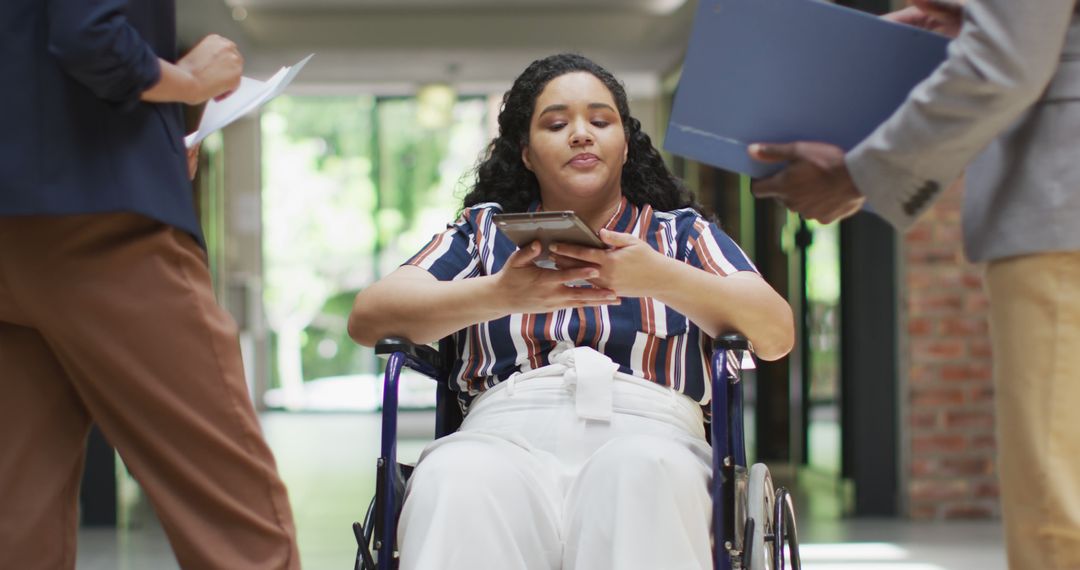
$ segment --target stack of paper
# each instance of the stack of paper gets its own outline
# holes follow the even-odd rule
[[[185,137],[185,145],[190,148],[202,141],[209,135],[223,128],[238,119],[254,111],[280,94],[292,81],[314,54],[310,54],[295,65],[282,68],[265,82],[242,76],[239,87],[231,94],[221,101],[210,100],[207,104],[197,130]]]

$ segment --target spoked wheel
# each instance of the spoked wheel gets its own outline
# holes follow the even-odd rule
[[[758,463],[751,466],[747,494],[747,525],[752,525],[744,545],[744,568],[748,570],[774,570],[776,543],[771,539],[774,533],[774,489],[768,468],[763,464]]]
[[[801,570],[801,564],[793,503],[789,492],[785,487],[776,490],[773,516],[775,533],[773,539],[774,548],[773,553],[773,570],[785,570],[785,559],[790,562],[792,570]]]

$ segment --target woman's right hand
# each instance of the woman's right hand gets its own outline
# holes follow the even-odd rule
[[[220,100],[232,93],[240,84],[244,61],[235,43],[215,34],[210,34],[198,42],[193,48],[177,61],[176,65],[186,71],[192,77],[194,89],[186,103],[196,105],[211,99]]]
[[[610,305],[618,303],[618,299],[613,290],[588,286],[578,287],[565,285],[570,282],[595,278],[600,274],[594,266],[587,266],[564,269],[545,269],[537,266],[532,262],[542,253],[540,242],[534,242],[512,254],[502,269],[494,275],[499,306],[504,307],[508,314],[522,313],[526,314],[545,313],[571,307]]]

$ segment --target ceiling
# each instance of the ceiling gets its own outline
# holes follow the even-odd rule
[[[632,95],[649,96],[658,88],[660,77],[675,68],[682,57],[696,4],[695,0],[185,0],[177,4],[182,43],[190,44],[211,31],[238,41],[247,59],[246,74],[256,77],[268,76],[280,66],[292,64],[313,51],[316,55],[297,80],[301,89],[325,91],[362,89],[390,93],[410,92],[419,84],[434,81],[451,81],[463,91],[501,91],[533,59],[561,51],[577,51],[599,62],[624,80]]]

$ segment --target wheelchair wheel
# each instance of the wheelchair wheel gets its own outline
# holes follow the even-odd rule
[[[775,542],[766,538],[775,532],[773,521],[775,495],[770,473],[767,467],[763,464],[758,463],[751,466],[750,470],[747,497],[747,508],[748,524],[752,521],[753,529],[748,541],[744,546],[750,564],[747,570],[773,570]]]

